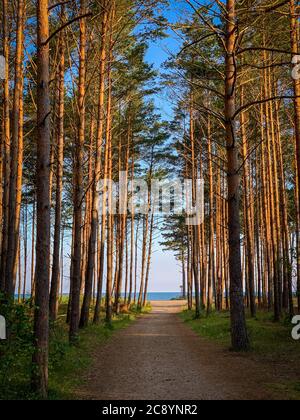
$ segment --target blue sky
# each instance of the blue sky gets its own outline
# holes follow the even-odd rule
[[[148,62],[154,65],[155,69],[160,73],[164,71],[163,65],[172,54],[176,54],[181,48],[181,40],[170,27],[166,32],[168,37],[151,43],[146,58]],[[188,6],[184,0],[170,0],[170,6],[165,10],[164,17],[171,23],[175,23],[182,20],[183,10],[186,10]],[[172,106],[164,92],[163,92],[155,96],[155,102],[164,119],[171,120],[173,115]]]
[[[152,262],[149,291],[154,292],[173,292],[180,291],[180,286],[182,281],[181,268],[176,261],[172,252],[163,252],[157,240],[154,245],[154,252]],[[148,62],[154,65],[158,72],[163,72],[162,64],[169,58],[171,52],[173,54],[179,51],[180,47],[180,40],[170,28],[167,32],[168,37],[151,44],[146,57]],[[166,92],[162,92],[155,96],[154,100],[159,112],[164,120],[171,120],[173,115],[173,105],[169,100]],[[182,8],[187,7],[184,1],[178,1],[171,0],[169,8],[165,12],[165,17],[172,23],[177,22],[182,16]]]

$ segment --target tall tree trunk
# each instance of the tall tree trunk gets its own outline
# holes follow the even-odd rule
[[[64,226],[62,226],[61,233],[61,257],[60,262],[61,260],[60,267],[60,272],[61,270],[60,279],[61,279],[60,284],[60,302],[62,303],[64,292]]]
[[[120,192],[120,198],[119,196],[120,204],[120,236],[119,259],[119,275],[117,284],[116,295],[116,303],[115,301],[116,308],[116,312],[118,315],[120,308],[120,303],[122,288],[123,273],[124,261],[124,252],[126,233],[127,220],[127,216],[128,190],[128,180],[129,164],[129,160],[131,137],[131,117],[129,117],[128,125],[127,142],[126,148],[125,159],[124,176],[122,181],[124,186]],[[121,147],[120,154],[120,158],[122,158],[122,147]],[[120,161],[120,170],[122,165],[123,158]],[[120,143],[121,146],[123,145]]]
[[[148,193],[148,210],[146,215],[144,215],[143,228],[143,235],[142,256],[142,263],[141,278],[139,295],[138,302],[138,306],[140,310],[142,307],[143,302],[144,298],[143,297],[145,286],[145,278],[147,259],[147,246],[148,242],[149,226],[149,212],[151,204],[150,202],[151,198],[150,197],[150,193]],[[151,180],[151,175],[149,177]]]
[[[144,216],[143,229],[143,234],[142,257],[142,265],[141,276],[140,289],[138,301],[138,306],[140,310],[143,304],[144,298],[145,284],[145,280],[147,261],[147,248],[149,232],[149,224],[150,220],[149,218],[149,214],[151,207],[151,192],[149,187],[148,191],[147,212]],[[154,154],[154,148],[152,147],[150,168],[147,176],[149,183],[151,183],[152,176],[153,172]]]
[[[192,238],[192,231],[191,227],[187,227],[188,247],[188,253],[187,264],[188,290],[188,309],[191,310],[193,309],[193,281],[192,260],[192,254],[191,250]]]
[[[130,306],[131,305],[133,289],[133,285],[134,263],[134,257],[135,235],[135,223],[134,204],[132,199],[131,218],[131,228],[130,245],[131,243],[130,250],[130,278],[129,282],[130,284],[129,289],[128,302],[128,306]],[[134,175],[134,147],[132,147],[132,152],[131,173],[131,180],[133,183]]]
[[[151,264],[152,251],[153,241],[154,221],[154,212],[152,212],[151,220],[150,225],[150,234],[148,250],[147,264],[145,282],[145,287],[143,301],[143,307],[145,307],[147,302],[147,298],[149,281],[150,272]]]
[[[208,123],[208,162],[209,168],[209,227],[209,267],[208,280],[207,303],[207,313],[209,314],[211,310],[213,296],[213,292],[212,288],[215,281],[215,237],[214,214],[214,178],[213,171],[212,150],[211,127],[210,117]]]
[[[283,283],[283,308],[288,311],[291,318],[294,316],[293,301],[292,278],[292,265],[290,259],[290,236],[288,220],[288,211],[286,191],[286,182],[284,169],[281,130],[279,111],[279,105],[277,102],[275,111],[276,115],[276,132],[277,136],[276,149],[276,159],[278,160],[279,172],[279,185],[280,207],[280,211],[281,229],[280,233],[282,245],[282,265],[284,282]]]
[[[58,128],[57,131],[57,138],[56,153],[57,157],[56,176],[55,222],[54,233],[53,255],[52,274],[50,297],[50,321],[56,321],[58,310],[60,275],[60,251],[61,229],[62,207],[63,174],[64,158],[64,106],[65,86],[64,82],[65,72],[65,44],[64,39],[65,33],[63,30],[60,34],[59,45],[59,65],[58,76],[59,80],[58,95],[58,115],[56,123]],[[64,10],[62,6],[61,17],[61,22],[63,25],[64,19]]]
[[[192,226],[192,255],[192,266],[194,278],[195,294],[195,318],[198,319],[200,318],[201,307],[200,300],[200,293],[199,270],[199,249],[200,247],[198,231],[198,226]],[[193,96],[191,93],[190,104],[190,109],[189,113],[190,123],[190,130],[191,152],[191,164],[192,186],[192,200],[194,205],[196,201],[196,177],[197,172],[196,163],[195,138],[194,112],[193,105]]]
[[[296,176],[297,180],[296,182],[298,187],[297,189],[298,193],[296,197],[297,201],[298,216],[297,219],[298,228],[299,228],[300,216],[300,78],[294,78],[294,93],[296,98],[294,102],[295,116],[294,115],[295,125],[296,155]],[[293,57],[296,57],[300,55],[299,46],[299,17],[296,16],[296,9],[295,0],[290,0],[291,22],[291,44]],[[299,231],[298,229],[297,238],[297,280],[298,310],[300,310],[300,246]]]
[[[134,291],[134,304],[136,304],[137,300],[137,286],[138,268],[138,250],[139,232],[140,218],[138,218],[137,227],[136,226],[135,244],[135,272]]]
[[[27,278],[27,269],[28,263],[27,265],[28,251],[28,205],[26,201],[25,205],[24,216],[23,228],[24,252],[24,268],[23,287],[23,302],[25,302],[26,298]]]
[[[238,146],[236,138],[234,117],[236,109],[235,108],[236,60],[235,53],[237,32],[236,21],[235,0],[227,0],[226,31],[226,53],[225,66],[226,70],[225,89],[225,120],[226,132],[228,171],[228,205],[229,209],[228,220],[229,242],[229,259],[230,281],[231,324],[232,342],[233,349],[238,351],[248,350],[249,344],[245,318],[245,311],[243,301],[243,294],[241,264],[241,246],[240,242],[241,238],[240,215],[240,196],[239,189],[240,185],[238,151]]]
[[[186,299],[187,297],[187,291],[186,274],[186,259],[184,247],[184,242],[182,245],[182,253],[181,257],[182,261],[182,295],[183,299]]]
[[[5,281],[7,253],[8,241],[9,192],[10,172],[10,103],[9,80],[9,37],[8,20],[9,12],[7,0],[3,0],[2,4],[3,20],[2,18],[3,34],[3,55],[5,59],[5,74],[4,85],[3,108],[3,134],[4,156],[4,165],[3,163],[4,173],[3,198],[3,212],[2,235],[1,257],[0,278],[0,290],[5,293],[6,287]]]
[[[279,283],[280,283],[278,266],[279,258],[278,224],[277,223],[277,207],[278,203],[276,197],[276,187],[277,183],[276,164],[274,161],[273,147],[274,141],[273,118],[273,111],[272,104],[266,103],[264,112],[266,116],[266,137],[267,151],[266,158],[266,172],[268,183],[268,192],[267,197],[268,199],[270,230],[272,264],[272,278],[270,275],[270,283],[269,290],[273,285],[274,309],[274,315],[275,321],[279,321],[281,313],[280,308],[280,288]],[[264,90],[265,98],[268,98],[271,94],[270,72],[266,70],[264,72]],[[264,51],[264,58],[267,63],[267,55]]]
[[[50,169],[50,109],[49,86],[49,44],[46,42],[49,36],[48,0],[37,0],[37,7],[37,116],[37,170],[36,174],[37,198],[37,218],[36,249],[35,290],[36,288],[35,303],[34,332],[34,341],[35,349],[33,357],[33,366],[32,383],[34,390],[38,392],[46,399],[48,386],[48,350],[49,328],[49,285],[50,263],[50,200],[49,191]]]
[[[297,299],[298,313],[300,310],[300,206],[298,202],[297,198],[300,193],[300,189],[299,191],[300,186],[298,183],[298,178],[296,177],[295,195],[296,207],[296,255],[297,275]]]
[[[99,222],[99,214],[98,183],[100,178],[101,170],[102,143],[103,141],[104,117],[105,81],[106,49],[107,26],[108,18],[106,6],[106,2],[104,2],[104,9],[101,34],[102,40],[100,56],[100,79],[99,92],[98,115],[98,123],[96,143],[95,166],[95,172],[94,181],[92,187],[92,198],[91,221],[91,229],[89,239],[86,274],[85,275],[85,291],[81,314],[80,327],[84,327],[88,325],[92,291],[93,278],[95,269],[96,253],[97,229]],[[99,286],[97,290],[101,290]]]
[[[86,18],[80,19],[80,47],[79,56],[80,60],[79,69],[78,104],[78,133],[76,137],[74,164],[74,244],[72,258],[72,290],[71,303],[70,326],[70,330],[69,334],[71,343],[77,340],[80,316],[80,298],[81,276],[82,233],[81,231],[82,225],[83,173],[82,165],[83,163],[83,149],[85,141],[85,102],[86,60]],[[80,0],[80,14],[83,15],[86,13],[86,0]]]
[[[294,89],[295,99],[294,103],[295,113],[295,128],[296,148],[297,168],[297,172],[298,184],[300,184],[300,79],[299,77],[294,79]],[[300,55],[299,46],[298,33],[299,35],[299,17],[296,16],[296,11],[295,0],[290,0],[291,24],[291,42],[292,54],[294,58]],[[300,197],[298,197],[299,203],[300,207]]]
[[[22,94],[22,81],[23,75],[22,69],[24,20],[25,5],[23,0],[18,0],[17,24],[16,45],[15,68],[15,73],[14,88],[11,131],[12,131],[11,142],[11,151],[10,155],[11,161],[9,197],[8,239],[7,255],[5,280],[7,296],[12,297],[14,296],[17,268],[17,253],[19,241],[20,208],[17,204],[17,182],[18,176],[23,174],[18,172],[18,162],[23,154],[23,146],[19,145],[19,141],[23,136],[19,136],[20,120],[20,102]]]
[[[241,114],[241,126],[242,148],[242,156],[244,164],[243,168],[244,188],[245,212],[245,225],[247,257],[247,265],[249,292],[250,308],[252,317],[256,316],[255,286],[254,252],[254,240],[252,227],[251,212],[251,208],[252,204],[250,199],[251,195],[250,190],[251,189],[250,182],[250,174],[248,150],[248,144],[246,126],[246,116],[243,111]],[[244,88],[242,88],[241,99],[241,104],[244,105]]]
[[[16,225],[14,235],[16,240],[19,244],[21,243],[20,236],[21,213],[22,197],[23,175],[23,165],[24,143],[24,132],[23,127],[24,113],[23,88],[24,83],[24,79],[22,76],[21,81],[21,93],[19,103],[19,118],[18,141],[17,171],[16,194]],[[13,276],[15,276],[17,271],[17,260],[15,259],[13,271]],[[26,286],[26,273],[25,269],[27,264],[25,260],[24,269],[24,289]],[[27,214],[27,205],[25,211]],[[23,67],[21,71],[23,73]],[[27,236],[27,230],[25,234]],[[20,244],[19,246],[20,250],[21,248]],[[24,250],[25,253],[28,250]]]
[[[115,14],[115,9],[116,5],[114,0],[112,0],[110,12],[110,36],[109,47],[110,51],[108,69],[108,89],[107,112],[106,141],[106,145],[107,173],[107,180],[112,180],[113,167],[112,138],[112,72],[113,50],[112,51],[113,43],[113,26]],[[114,216],[112,213],[112,206],[113,194],[111,182],[109,182],[108,189],[108,204],[107,227],[107,273],[106,296],[106,320],[107,324],[110,324],[112,320],[112,292],[113,270],[113,250],[114,246],[113,244],[114,240],[113,221]]]
[[[34,265],[35,258],[34,260],[35,254],[35,238],[36,218],[36,203],[35,198],[36,200],[35,194],[34,197],[32,207],[32,218],[31,239],[31,298],[33,298],[35,294],[35,263]]]
[[[129,247],[128,228],[128,224],[126,219],[126,224],[125,243],[125,290],[124,301],[124,305],[127,306],[128,285],[129,281]]]

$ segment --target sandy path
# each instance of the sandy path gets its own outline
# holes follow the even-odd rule
[[[215,344],[202,339],[180,320],[176,312],[181,311],[182,305],[177,302],[153,302],[153,312],[141,318],[128,328],[117,333],[107,344],[100,348],[95,357],[94,364],[88,373],[82,386],[76,393],[76,397],[80,399],[109,400],[167,400],[256,399],[273,399],[263,385],[269,382],[267,374],[261,364],[258,365],[244,356],[233,354]]]

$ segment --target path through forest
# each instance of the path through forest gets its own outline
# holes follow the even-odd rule
[[[220,346],[201,338],[179,319],[178,314],[182,309],[182,303],[176,302],[152,302],[153,310],[150,314],[142,317],[128,328],[119,332],[105,345],[98,349],[94,357],[94,363],[84,379],[84,383],[76,392],[76,398],[82,399],[105,400],[155,400],[258,399],[273,399],[272,391],[268,391],[266,384],[275,382],[267,368],[251,360],[245,355],[232,353]]]

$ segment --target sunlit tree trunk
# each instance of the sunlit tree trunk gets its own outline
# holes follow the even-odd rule
[[[33,298],[35,294],[35,237],[36,217],[36,206],[35,195],[34,195],[32,207],[32,213],[31,242],[31,298]]]
[[[281,221],[280,232],[282,247],[282,256],[283,286],[283,308],[288,312],[292,318],[294,311],[292,281],[292,267],[290,259],[290,235],[288,221],[286,186],[286,182],[284,169],[281,130],[279,111],[279,105],[277,102],[275,111],[276,133],[276,158],[278,162],[279,189],[280,209],[280,219]]]
[[[241,126],[242,148],[242,157],[244,164],[243,168],[244,188],[244,195],[245,205],[244,214],[246,237],[247,261],[248,282],[249,288],[249,292],[250,308],[252,317],[256,316],[255,282],[254,253],[254,240],[252,226],[251,208],[252,204],[251,202],[250,185],[250,179],[249,156],[248,143],[246,125],[246,116],[243,111],[241,114]],[[241,104],[244,105],[244,88],[242,88],[241,99]]]
[[[24,77],[21,77],[21,93],[19,101],[19,118],[18,141],[18,146],[17,169],[16,196],[16,226],[14,234],[15,236],[15,241],[18,241],[20,250],[21,248],[20,228],[21,222],[21,214],[22,198],[23,176],[23,166],[24,144],[24,129],[23,131],[24,111],[23,91],[24,83]],[[24,271],[24,283],[23,288],[26,289],[26,274],[27,264],[26,255],[25,256],[25,262],[23,267]],[[15,260],[14,268],[13,277],[17,270],[17,262]],[[24,245],[24,254],[28,254],[27,253],[27,245],[25,242],[26,249]],[[24,236],[27,236],[27,228]],[[21,260],[21,251],[19,251],[20,255],[19,257]],[[27,205],[25,210],[24,210],[27,214]],[[21,266],[19,262],[19,271]],[[23,73],[23,67],[22,69],[22,75]],[[23,294],[25,297],[25,292]]]
[[[144,216],[143,227],[143,234],[142,257],[142,267],[141,276],[140,289],[138,303],[139,308],[141,308],[143,304],[144,299],[145,283],[145,279],[147,264],[147,248],[149,235],[150,217],[149,213],[151,208],[151,192],[149,187],[148,191],[147,212]],[[151,156],[151,162],[149,170],[147,176],[149,184],[150,185],[152,177],[153,172],[154,158],[154,147],[152,147]]]
[[[81,275],[82,234],[82,210],[83,188],[83,148],[85,140],[85,99],[86,89],[85,90],[86,75],[86,18],[80,20],[80,37],[79,60],[80,60],[79,69],[78,102],[78,133],[76,137],[74,164],[74,244],[72,256],[72,294],[71,298],[70,337],[70,342],[76,341],[78,332],[80,313],[80,297]],[[86,11],[86,0],[81,0],[80,5],[80,14],[84,15]]]
[[[26,298],[27,278],[27,274],[28,260],[27,262],[28,256],[28,232],[29,228],[28,223],[28,205],[26,201],[23,219],[23,233],[24,253],[24,266],[23,287],[23,301],[24,303]]]
[[[65,44],[64,40],[65,32],[61,30],[59,41],[59,55],[58,86],[58,115],[56,120],[57,128],[56,137],[57,135],[56,154],[57,158],[56,167],[56,187],[55,210],[55,219],[54,234],[53,251],[52,274],[50,297],[50,319],[52,322],[56,321],[58,309],[60,278],[60,250],[61,230],[62,208],[63,175],[64,157],[64,115],[65,85],[64,81],[65,73]],[[64,11],[62,8],[61,17],[61,23],[64,23]]]
[[[35,291],[34,343],[35,347],[33,358],[32,384],[35,391],[42,395],[41,396],[46,397],[48,388],[48,351],[49,329],[49,285],[50,263],[50,200],[49,191],[50,169],[50,109],[49,86],[49,43],[47,42],[49,35],[48,0],[38,0],[37,3],[37,171],[36,175],[37,219],[36,246]]]
[[[298,186],[300,183],[300,77],[294,79],[294,87],[295,99],[294,103],[295,113],[295,127],[296,149],[297,166],[297,170]],[[299,46],[299,40],[298,38],[299,34],[299,15],[297,19],[296,13],[296,9],[295,0],[290,0],[291,24],[291,45],[293,57],[296,57],[300,55]],[[299,201],[300,204],[300,197],[298,197]]]
[[[133,289],[134,264],[134,260],[135,238],[135,220],[134,203],[132,199],[131,216],[131,224],[130,245],[130,277],[129,281],[130,285],[129,288],[128,303],[129,307],[131,305]],[[131,180],[133,183],[134,175],[134,147],[132,147],[132,152],[131,173]],[[133,140],[132,143],[133,145]]]
[[[152,211],[151,219],[150,224],[150,233],[148,249],[147,264],[145,282],[145,287],[143,301],[143,307],[145,307],[147,302],[148,289],[149,285],[149,280],[151,264],[152,250],[153,242],[154,222],[154,212]]]
[[[240,182],[239,171],[238,148],[234,117],[236,108],[235,104],[236,62],[235,53],[237,32],[236,21],[235,0],[227,0],[226,7],[227,12],[226,21],[226,48],[225,67],[226,71],[225,88],[225,121],[226,131],[228,175],[228,212],[229,251],[230,289],[231,317],[232,346],[234,350],[246,350],[250,347],[247,333],[243,300],[243,295],[241,265],[241,250],[240,203],[240,196],[239,192]]]
[[[209,267],[208,280],[207,303],[207,313],[209,314],[212,308],[213,292],[213,284],[215,284],[215,235],[214,212],[214,178],[212,156],[212,150],[211,127],[211,123],[209,118],[208,123],[208,161],[209,183]]]
[[[125,241],[126,237],[127,215],[128,192],[127,189],[128,182],[129,164],[130,151],[131,137],[131,116],[128,117],[127,142],[125,152],[123,155],[122,150],[122,146],[125,147],[120,140],[120,148],[119,157],[121,158],[120,163],[120,171],[122,168],[122,161],[124,161],[124,176],[123,180],[124,184],[124,190],[126,190],[121,192],[119,207],[120,206],[120,214],[119,218],[120,222],[120,236],[119,255],[119,259],[118,264],[119,268],[118,277],[115,300],[116,312],[118,315],[120,308],[120,302],[123,283],[124,254]]]
[[[92,291],[92,286],[95,269],[96,253],[97,231],[99,220],[99,209],[98,184],[101,173],[101,166],[102,148],[104,124],[104,111],[105,89],[105,77],[106,55],[106,48],[107,26],[108,17],[106,8],[106,2],[103,3],[104,8],[101,34],[102,41],[100,55],[100,76],[99,91],[98,114],[98,120],[95,155],[95,172],[92,187],[92,194],[91,223],[87,259],[87,266],[85,276],[85,291],[81,314],[80,326],[84,327],[88,325]],[[101,285],[98,280],[98,290],[101,291]],[[96,306],[99,308],[99,298]],[[96,315],[96,323],[97,321],[98,315]]]
[[[3,35],[3,55],[5,59],[5,78],[3,84],[4,84],[3,107],[3,147],[4,155],[3,170],[4,174],[3,197],[3,214],[2,233],[1,256],[0,279],[0,290],[5,292],[6,286],[5,281],[8,240],[9,193],[10,171],[10,102],[9,79],[9,51],[10,47],[9,40],[9,12],[7,0],[2,0],[2,7],[3,17],[2,21]]]
[[[186,299],[187,297],[187,282],[186,273],[187,275],[186,266],[186,256],[184,246],[184,239],[183,237],[182,250],[181,256],[182,264],[182,295],[183,299]]]
[[[22,88],[23,68],[22,64],[23,50],[24,15],[24,0],[18,0],[17,23],[16,44],[15,65],[15,75],[14,84],[13,105],[11,123],[10,174],[9,193],[8,242],[6,263],[5,286],[7,296],[13,297],[14,294],[17,270],[17,254],[19,239],[20,206],[17,206],[17,188],[18,166],[19,155],[23,153],[23,146],[19,147],[20,105],[20,101],[22,94]]]
[[[297,223],[298,227],[297,234],[297,280],[298,302],[298,310],[300,307],[300,240],[299,236],[300,206],[300,140],[300,78],[294,78],[294,93],[296,98],[294,102],[295,116],[294,118],[295,122],[295,129],[296,151],[296,176],[297,190],[298,194],[296,195],[297,205]],[[293,57],[300,55],[299,46],[299,15],[297,19],[296,12],[296,7],[295,0],[290,0],[291,22],[291,44]]]
[[[200,300],[200,294],[199,271],[199,247],[200,247],[198,231],[198,226],[193,226],[192,229],[192,263],[194,280],[195,296],[195,315],[196,319],[200,318],[201,307]],[[191,95],[191,100],[189,116],[190,120],[190,131],[191,153],[191,164],[192,186],[192,195],[193,205],[196,201],[196,177],[197,173],[196,166],[195,136],[194,128],[193,103],[193,98]]]
[[[113,167],[112,138],[112,69],[113,53],[112,49],[113,43],[113,26],[115,14],[115,9],[116,5],[114,0],[111,2],[110,20],[110,38],[109,45],[110,51],[108,69],[108,88],[107,111],[106,136],[106,145],[107,173],[107,179],[112,181]],[[113,219],[114,217],[112,209],[113,203],[112,204],[113,196],[112,186],[109,182],[108,189],[108,204],[107,227],[107,272],[106,295],[106,323],[110,324],[112,320],[112,303],[113,269],[113,254],[114,242]]]
[[[140,218],[138,218],[137,227],[136,225],[135,243],[135,266],[134,291],[134,304],[136,304],[137,300],[137,286],[138,268],[138,254],[139,256],[138,250],[139,232],[140,222]]]

